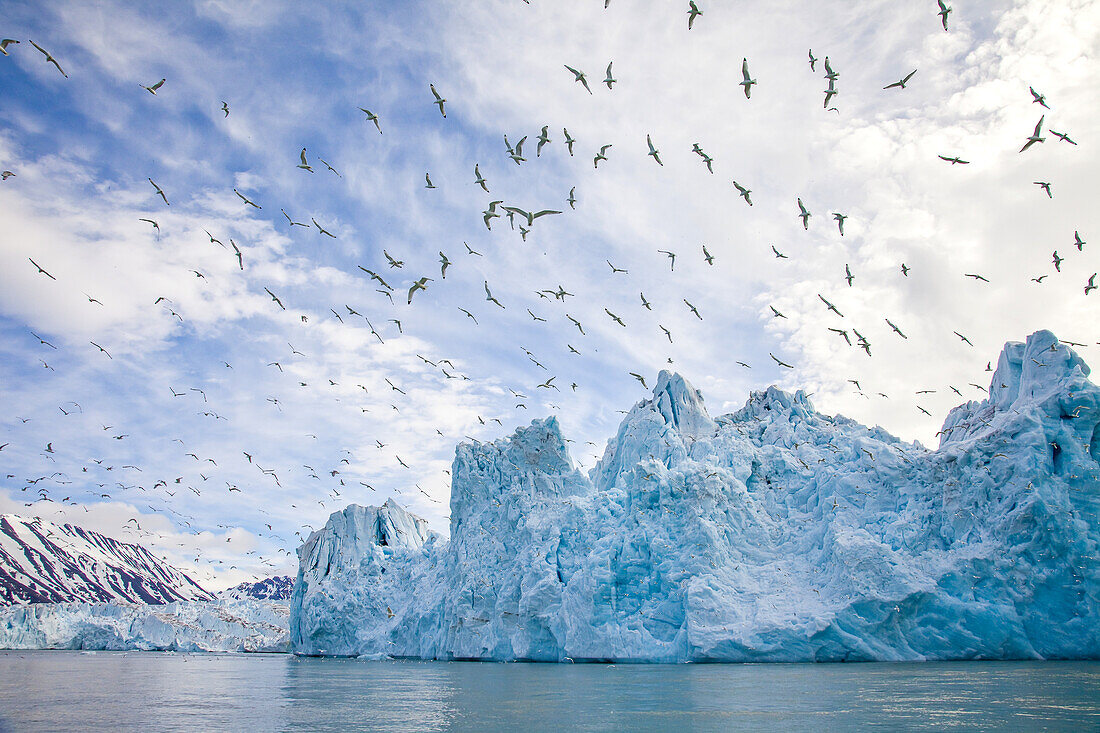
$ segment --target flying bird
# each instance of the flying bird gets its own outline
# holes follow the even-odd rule
[[[150,86],[140,85],[139,86],[155,96],[158,90],[162,87],[166,80],[167,79],[163,78],[161,80],[155,83]]]
[[[221,101],[221,109],[224,113],[224,117],[228,118],[230,111],[226,101]]]
[[[598,154],[594,158],[594,168],[598,168],[598,162],[602,160],[606,161],[608,159],[606,155],[606,151],[613,145],[608,144],[602,146]]]
[[[170,205],[163,191],[151,178],[146,178],[154,188],[156,193],[156,194],[160,196],[166,205]]]
[[[778,366],[793,369],[794,367],[788,363],[784,362],[778,358],[773,354],[769,351],[769,356],[776,362]]]
[[[422,277],[413,284],[408,293],[408,304],[411,304],[413,294],[418,290],[426,290],[426,283],[434,280],[427,277]]]
[[[1029,91],[1033,98],[1033,103],[1039,103],[1043,108],[1050,109],[1045,100],[1045,95],[1041,94],[1034,89],[1034,87],[1029,86]]]
[[[1067,142],[1071,144],[1076,146],[1078,144],[1073,140],[1065,133],[1058,132],[1050,128],[1049,132],[1063,142]]]
[[[660,159],[659,154],[659,150],[656,149],[653,144],[651,138],[649,134],[647,134],[647,142],[649,149],[648,155],[654,158],[657,163],[663,167],[663,163]]]
[[[251,206],[257,209],[262,209],[262,206],[259,206],[239,192],[236,188],[232,188],[233,192],[246,204]]]
[[[704,13],[699,9],[694,0],[689,0],[689,9],[687,12],[689,16],[688,25],[689,30],[692,29],[694,21],[698,16]]]
[[[904,339],[908,338],[897,326],[888,319],[885,319],[886,323],[890,326],[893,331],[894,332]]]
[[[1060,266],[1064,258],[1059,256],[1056,250],[1052,254],[1053,259],[1053,263],[1055,267],[1056,271],[1060,272]]]
[[[45,61],[48,63],[52,63],[65,78],[69,78],[67,74],[60,66],[51,54],[32,40],[28,41],[40,52],[45,56]]]
[[[1045,142],[1045,138],[1041,137],[1041,129],[1045,119],[1045,115],[1043,115],[1036,125],[1032,134],[1027,139],[1024,145],[1019,152],[1021,153],[1025,151],[1035,144]]]
[[[811,71],[814,72],[816,71],[816,66],[817,58],[813,56],[812,49],[809,49],[808,53],[809,63],[811,67]]]
[[[375,125],[379,133],[382,134],[379,117],[371,111],[361,107],[357,108],[364,113],[368,122],[373,122]],[[441,109],[442,111],[442,103],[440,103]]]
[[[838,226],[839,230],[841,236],[844,236],[844,222],[848,216],[841,213],[833,212],[832,215],[834,219],[838,222]]]
[[[56,278],[51,274],[42,268],[32,259],[28,257],[28,259],[37,269],[39,274],[43,274],[52,280],[56,281]]]
[[[606,72],[606,77],[603,81],[604,85],[605,83],[610,91],[613,88],[613,84],[618,81],[612,76],[612,66],[613,62],[609,62]]]
[[[1079,251],[1083,251],[1083,247],[1087,242],[1081,238],[1079,232],[1075,230],[1074,235],[1075,240],[1074,243]]]
[[[738,190],[739,194],[745,201],[749,206],[753,206],[750,196],[752,190],[742,186],[735,181],[732,181],[733,186]]]
[[[851,288],[854,277],[851,272],[848,264],[845,264],[845,274],[846,272],[845,279],[849,287]]]
[[[573,146],[576,141],[575,139],[571,137],[566,128],[563,127],[564,141],[567,146],[570,157],[574,156],[573,155]]]
[[[303,148],[300,153],[300,163],[295,167],[297,167],[311,173],[312,174],[314,172],[312,168],[308,163],[306,155],[306,148]]]
[[[446,114],[444,104],[446,101],[437,91],[434,86],[434,84],[430,84],[430,89],[435,99],[434,104],[438,105],[441,115],[446,119]]]
[[[800,198],[798,198],[797,202],[800,209],[800,213],[798,216],[801,218],[804,225],[804,229],[808,230],[808,220],[812,215],[809,211],[804,205]]]
[[[1098,289],[1095,284],[1095,280],[1097,276],[1097,273],[1093,273],[1090,277],[1084,289],[1085,296],[1092,290]]]
[[[939,10],[937,14],[940,16],[943,28],[945,32],[948,31],[948,15],[952,12],[953,8],[946,6],[943,0],[937,0]]]
[[[484,281],[484,288],[486,295],[486,300],[495,304],[504,309],[506,308],[502,303],[493,296],[488,285],[487,281]]]
[[[282,310],[285,310],[285,307],[280,299],[267,288],[265,287],[264,289],[274,302],[279,305]]]
[[[915,74],[917,70],[915,69],[900,80],[896,82],[886,85],[883,89],[897,88],[904,89],[909,81]]]
[[[489,190],[487,186],[487,182],[480,173],[479,169],[479,165],[475,162],[475,184],[480,185],[486,193],[489,193]]]
[[[9,55],[7,50],[7,46],[13,44],[19,44],[20,41],[13,39],[4,39],[0,41],[0,53],[6,56]]]
[[[835,313],[839,316],[843,318],[843,314],[829,301],[820,294],[818,294],[819,299],[827,306],[827,310],[831,311]]]
[[[962,160],[959,156],[954,156],[950,157],[942,155],[937,155],[940,159],[950,163],[953,165],[957,164],[968,165],[971,161]]]
[[[746,99],[751,99],[751,86],[757,84],[756,80],[751,78],[747,64],[747,58],[743,58],[742,72],[743,76],[743,80],[739,83],[743,88]]]
[[[581,83],[588,92],[592,95],[592,92],[588,84],[585,73],[566,65],[564,65],[567,70],[574,74],[575,78],[574,81]]]
[[[1051,186],[1051,182],[1041,181],[1034,181],[1033,183],[1043,189],[1048,196],[1048,198],[1052,198]]]

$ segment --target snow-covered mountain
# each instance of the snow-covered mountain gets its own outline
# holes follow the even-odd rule
[[[6,514],[0,516],[0,605],[29,603],[82,601],[87,602],[121,601],[150,604],[161,604],[177,601],[210,601],[214,597],[182,572],[166,563],[141,546],[116,540],[98,533],[69,524],[60,525],[46,521]]]
[[[1100,657],[1100,390],[1088,380],[1089,366],[1047,331],[1005,346],[985,400],[958,407],[946,418],[941,446],[934,452],[840,416],[818,414],[804,394],[771,389],[753,394],[739,412],[711,418],[700,393],[679,376],[662,371],[651,398],[640,402],[628,413],[598,464],[587,475],[575,469],[555,418],[537,420],[496,443],[460,443],[452,467],[451,538],[445,541],[391,501],[380,508],[349,506],[299,548],[300,565],[291,602],[291,649],[300,653],[494,660],[783,661]]]
[[[295,580],[289,576],[274,576],[255,582],[245,582],[219,593],[218,597],[224,599],[240,600],[245,599],[265,600],[285,602],[289,601]]]

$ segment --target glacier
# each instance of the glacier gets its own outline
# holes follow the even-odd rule
[[[164,604],[145,604],[118,602],[98,602],[33,603],[0,607],[0,649],[28,650],[35,649],[170,651],[193,652],[287,652],[289,608],[286,603],[248,599],[224,599],[209,602],[181,601]]]
[[[968,402],[948,413],[937,450],[898,440],[883,429],[816,412],[806,394],[773,388],[753,393],[740,411],[711,418],[698,391],[679,375],[661,371],[652,396],[631,408],[596,466],[586,475],[574,467],[556,418],[535,420],[502,441],[458,444],[452,467],[449,541],[390,500],[381,507],[348,506],[303,544],[290,607],[290,650],[298,654],[494,661],[736,662],[1100,658],[1100,581],[1097,560],[1100,471],[1100,390],[1088,380],[1089,366],[1051,333],[1042,330],[1002,351],[985,400]]]

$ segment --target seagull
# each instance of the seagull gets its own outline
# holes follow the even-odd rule
[[[446,270],[452,263],[442,251],[438,252],[440,258],[441,272],[441,276],[444,280],[446,276]]]
[[[835,88],[834,83],[831,81],[828,89],[824,91],[825,99],[823,104],[823,108],[829,109],[829,104],[833,96],[839,93]],[[836,109],[835,107],[831,109]]]
[[[885,319],[886,322],[896,334],[907,340],[908,337],[893,323],[889,319]]]
[[[842,336],[850,347],[852,345],[847,331],[846,330],[829,327],[828,330]]]
[[[94,342],[88,342],[94,346],[103,353],[108,356],[108,358],[113,360],[113,357],[108,353],[106,349]],[[117,436],[113,436],[117,439],[122,439]]]
[[[938,16],[940,16],[943,28],[945,32],[948,31],[948,15],[952,12],[953,8],[946,6],[943,0],[937,0],[939,8]]]
[[[738,84],[743,86],[746,99],[750,99],[751,95],[751,86],[758,83],[756,80],[751,78],[747,64],[747,58],[743,58],[743,63],[742,68],[743,80]]]
[[[808,230],[808,220],[812,215],[806,208],[800,198],[798,198],[797,201],[801,214],[800,212],[799,216],[802,220],[804,225],[804,229]]]
[[[3,170],[0,174],[0,179],[6,181],[8,178],[16,176],[16,174],[9,170]]]
[[[160,231],[159,224],[154,220],[146,218],[140,218],[137,220],[144,222],[150,223],[159,235]]]
[[[648,310],[652,311],[652,307],[645,297],[644,293],[639,293],[642,305]]]
[[[543,210],[534,213],[530,213],[517,207],[504,206],[503,209],[511,213],[518,214],[526,219],[529,227],[533,226],[534,220],[542,216],[562,213],[561,211],[553,210]]]
[[[366,117],[367,121],[374,123],[379,133],[382,134],[379,117],[371,111],[361,107],[357,108],[364,113]],[[442,103],[441,108],[442,110]]]
[[[1051,186],[1051,182],[1035,181],[1034,184],[1039,186],[1045,191],[1048,196],[1048,198],[1052,198]]]
[[[282,310],[285,310],[285,307],[279,298],[272,293],[269,289],[265,287],[264,289],[274,302],[277,303]]]
[[[480,185],[486,193],[489,193],[489,190],[487,186],[487,182],[480,173],[479,169],[479,165],[475,162],[475,184]]]
[[[1090,277],[1087,284],[1084,289],[1085,296],[1086,294],[1087,296],[1089,292],[1096,289],[1095,280],[1097,276],[1097,273],[1093,273]]]
[[[1032,281],[1041,284],[1044,278],[1048,277],[1048,274],[1043,274],[1045,275],[1042,275],[1037,278],[1031,278]]]
[[[150,86],[140,85],[139,86],[155,96],[157,92],[165,82],[167,79],[164,78]]]
[[[910,270],[910,268],[904,263],[902,263],[901,267],[901,271],[903,275],[903,276],[907,277]]]
[[[788,258],[787,255],[783,254],[778,251],[774,245],[771,245],[771,248],[777,259],[784,259]]]
[[[620,268],[615,267],[608,259],[604,261],[608,264],[612,271],[612,274],[619,273],[628,273],[628,270]]]
[[[221,109],[224,113],[224,117],[228,118],[230,111],[226,101],[225,103],[224,99],[221,103],[222,104]]]
[[[688,27],[691,31],[694,22],[697,17],[704,13],[697,6],[694,0],[689,0],[689,8],[688,12],[689,18]]]
[[[1049,132],[1063,142],[1067,142],[1071,144],[1076,146],[1078,144],[1073,140],[1066,134],[1050,129]]]
[[[307,171],[312,174],[314,172],[312,168],[308,163],[306,156],[306,148],[302,148],[300,155],[300,163],[296,167]]]
[[[1053,263],[1056,269],[1056,271],[1060,272],[1060,266],[1064,258],[1059,256],[1056,250],[1053,253]]]
[[[969,345],[973,346],[973,344],[969,341],[970,340],[958,332],[957,331],[953,331],[953,333],[957,336],[963,341]]]
[[[495,304],[504,309],[506,308],[500,301],[493,297],[488,285],[487,281],[484,281],[484,288],[486,295],[486,300]]]
[[[769,355],[780,367],[784,367],[793,369],[794,367],[791,365],[782,361],[769,351]]]
[[[953,165],[958,164],[966,165],[970,163],[970,161],[963,160],[957,156],[950,157],[942,155],[937,155],[940,159],[950,163]]]
[[[540,157],[542,146],[551,142],[551,140],[548,135],[548,126],[543,125],[539,137],[537,138],[538,142],[536,150],[536,157]]]
[[[572,210],[575,210],[575,205],[576,201],[575,194],[575,186],[570,189],[569,196],[567,202]]]
[[[687,305],[689,309],[699,320],[703,320],[703,319],[698,310],[695,306],[685,299],[682,301]]]
[[[659,327],[666,336],[670,344],[673,342],[672,336],[670,331],[662,325],[658,324]]]
[[[904,89],[909,81],[915,74],[917,70],[915,69],[900,80],[896,82],[887,85],[882,89],[899,88]]]
[[[33,46],[45,56],[45,61],[48,63],[52,63],[65,78],[69,77],[50,53],[37,44],[33,40],[29,40],[32,46]]]
[[[469,255],[483,256],[481,253],[474,250],[464,241],[463,243],[466,248]]]
[[[408,304],[410,304],[414,293],[418,290],[426,290],[426,283],[434,280],[427,277],[422,277],[413,284],[408,293]]]
[[[573,144],[577,141],[570,136],[567,129],[563,127],[563,132],[565,140],[564,141],[567,146],[571,158],[573,155]]]
[[[434,84],[430,84],[430,89],[435,98],[434,104],[438,105],[440,111],[442,116],[446,119],[446,114],[444,104],[446,100],[439,95],[434,86]]]
[[[6,56],[9,55],[6,49],[8,45],[14,44],[18,44],[21,42],[14,39],[3,39],[0,43],[0,53]]]
[[[851,288],[854,277],[851,272],[848,263],[845,266],[845,273],[846,271],[845,279],[849,287]]]
[[[844,221],[848,216],[837,212],[833,212],[832,215],[834,219],[838,222],[839,231],[841,236],[844,236]]]
[[[675,262],[676,254],[672,252],[663,250],[658,250],[658,253],[662,253],[666,255],[670,260],[670,271],[674,271],[674,266]]]
[[[602,82],[607,85],[608,89],[611,90],[614,84],[618,81],[612,77],[612,66],[613,62],[609,62],[606,72],[606,77]]]
[[[702,245],[702,249],[704,256],[705,260],[709,266],[713,266],[714,261],[714,257],[709,252],[705,245]]]
[[[742,186],[735,181],[732,181],[733,186],[738,190],[739,194],[745,201],[749,206],[753,205],[750,197],[751,189],[748,189]]]
[[[250,200],[242,194],[235,188],[233,188],[233,192],[246,204],[252,206],[257,209],[262,209],[262,207],[256,204]]]
[[[1075,238],[1075,244],[1079,251],[1083,251],[1083,245],[1086,244],[1086,241],[1082,239],[1078,231],[1075,230],[1074,234]]]
[[[156,194],[160,196],[166,205],[170,205],[163,191],[151,178],[147,178],[147,179],[155,189]]]
[[[1049,108],[1045,101],[1045,95],[1038,93],[1033,87],[1029,86],[1029,90],[1033,98],[1033,103],[1037,103],[1048,110]]]
[[[475,325],[478,325],[478,322],[475,316],[467,310],[460,307],[458,309],[462,312],[468,317],[474,321]]]
[[[580,332],[582,336],[586,334],[585,333],[581,324],[578,320],[574,318],[567,313],[566,314],[566,318],[572,322],[576,326]]]
[[[483,212],[483,220],[487,229],[491,231],[490,218],[498,218],[502,215],[496,212],[496,206],[503,203],[503,201],[499,200],[497,201],[490,202],[488,209]],[[469,249],[468,244],[467,247]]]
[[[1041,137],[1041,129],[1046,116],[1043,114],[1036,125],[1032,134],[1028,137],[1026,142],[1019,152],[1022,153],[1036,143],[1041,143],[1045,141],[1045,138]]]
[[[575,78],[574,81],[581,83],[588,92],[592,95],[592,92],[588,84],[585,73],[566,65],[564,65],[567,70],[574,74]]]
[[[827,310],[831,311],[835,313],[839,316],[843,318],[843,314],[829,301],[822,296],[823,295],[818,294],[819,299],[827,306]]]
[[[648,155],[654,158],[657,163],[663,167],[663,163],[659,157],[659,152],[654,146],[652,142],[651,138],[649,134],[647,134],[647,142],[649,149]]]
[[[598,154],[594,158],[594,168],[598,168],[598,162],[601,160],[607,161],[608,159],[606,155],[606,151],[613,145],[608,144],[602,146]]]
[[[604,308],[605,312],[610,318],[621,326],[625,328],[626,324],[622,320],[620,317],[610,311],[606,308]]]
[[[333,167],[326,161],[324,159],[318,158],[318,160],[324,164],[329,171],[342,178],[342,175]]]
[[[773,306],[769,305],[769,307],[773,314],[773,317],[783,318],[786,319],[787,317],[779,311]]]
[[[320,225],[316,222],[315,218],[310,217],[313,224],[319,231],[320,235],[326,235],[332,238],[336,239],[335,235],[325,229]]]
[[[32,259],[28,257],[28,259],[37,269],[39,274],[44,274],[52,280],[56,281],[56,279],[53,275],[46,271],[42,268]]]
[[[991,282],[983,276],[979,274],[974,274],[966,273],[965,276],[973,279],[982,281],[987,283]]]

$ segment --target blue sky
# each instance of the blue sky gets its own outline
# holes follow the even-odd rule
[[[292,568],[297,539],[347,503],[401,502],[446,533],[450,462],[457,440],[495,440],[535,417],[558,414],[577,462],[590,468],[625,409],[647,393],[630,374],[676,368],[703,391],[713,414],[738,408],[751,390],[773,385],[812,392],[815,405],[929,444],[949,408],[980,393],[1002,344],[1043,327],[1095,349],[1100,337],[1083,285],[1098,266],[1089,243],[1078,252],[1073,233],[1096,237],[1096,51],[1100,12],[1091,2],[958,2],[944,33],[934,3],[699,3],[705,13],[687,30],[686,3],[512,0],[471,3],[325,3],[197,1],[154,7],[139,3],[4,3],[2,36],[19,40],[0,61],[0,166],[16,174],[0,184],[0,402],[0,510],[79,523],[155,547],[214,586]],[[535,221],[526,240],[501,217],[487,231],[481,214],[493,199],[525,210],[563,210]],[[1043,113],[1047,127],[1071,134],[1076,147],[1052,137],[1023,154],[1017,152]],[[825,56],[839,73],[835,112],[823,108]],[[872,344],[871,358],[829,328],[862,333]],[[743,57],[758,82],[747,101],[738,85]],[[513,144],[526,136],[522,166],[506,155],[504,136]],[[393,303],[358,266],[375,271],[393,287]],[[51,51],[70,77],[63,78],[28,41]],[[592,95],[575,82],[566,64],[587,72]],[[691,148],[696,142],[715,160],[712,175]],[[407,304],[408,287],[424,276],[434,279]],[[806,231],[798,218],[798,197],[814,213]],[[917,68],[907,90],[881,89]],[[752,208],[736,195],[733,180],[752,189]],[[600,82],[610,60],[618,82],[611,91]],[[563,301],[537,294],[560,286],[574,294]],[[446,98],[446,119],[438,113],[429,83]],[[1032,102],[1029,85],[1046,94],[1049,110]],[[647,134],[660,151],[663,167],[647,155]],[[551,140],[536,157],[537,137],[545,124]],[[972,164],[952,167],[937,155],[959,155]],[[597,170],[592,157],[605,143],[613,146]],[[571,157],[563,144],[563,127],[578,141]],[[831,212],[848,214],[842,238]],[[303,146],[313,173],[296,168]],[[359,108],[379,114],[380,134]],[[473,183],[476,163],[491,193]],[[486,302],[484,283],[506,308]],[[1050,199],[1032,181],[1052,181]],[[441,278],[439,251],[453,263]],[[164,78],[155,96],[140,88]],[[797,368],[777,367],[769,351]]]

